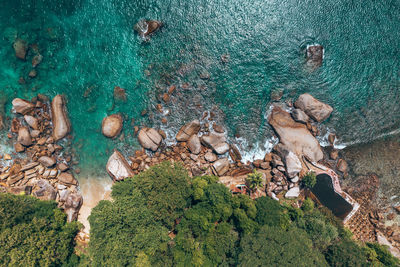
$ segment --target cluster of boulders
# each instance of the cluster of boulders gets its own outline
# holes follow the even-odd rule
[[[60,95],[55,96],[50,104],[49,99],[45,96],[39,95],[30,101],[19,98],[16,98],[12,101],[13,109],[17,116],[12,119],[10,131],[7,136],[14,141],[15,152],[13,155],[5,154],[1,156],[0,167],[0,190],[16,194],[22,193],[34,196],[43,200],[56,200],[61,208],[63,208],[67,215],[68,221],[76,220],[82,203],[82,197],[77,189],[78,183],[71,171],[73,165],[78,163],[72,160],[72,156],[67,153],[59,141],[69,136],[71,127],[66,108],[65,99]]]
[[[129,177],[165,160],[182,162],[192,176],[213,174],[220,177],[220,181],[230,188],[235,193],[246,192],[246,176],[254,170],[261,173],[265,187],[251,193],[255,197],[267,194],[276,199],[282,196],[289,198],[297,198],[300,193],[300,177],[307,172],[304,162],[304,158],[312,162],[317,162],[323,159],[324,154],[315,136],[319,133],[316,124],[326,119],[332,112],[332,107],[319,101],[308,94],[299,96],[291,113],[287,112],[281,106],[275,106],[269,118],[269,122],[277,134],[280,140],[279,144],[275,146],[272,152],[266,154],[263,159],[256,159],[251,162],[243,163],[240,152],[236,145],[228,143],[225,130],[214,122],[211,127],[206,114],[199,120],[195,120],[183,125],[176,135],[177,143],[171,146],[165,146],[163,140],[166,134],[156,129],[144,127],[138,133],[138,139],[143,149],[137,151],[127,159],[118,151],[114,151],[107,164],[107,170],[111,177],[116,181]],[[146,150],[153,152],[146,154]]]
[[[16,38],[13,43],[14,52],[16,57],[21,60],[26,60],[29,51],[31,51],[29,54],[32,55],[32,68],[29,73],[28,76],[31,78],[35,78],[37,75],[37,66],[42,62],[43,58],[43,57],[40,53],[37,45],[33,44],[29,46],[27,42],[25,40],[18,38]]]

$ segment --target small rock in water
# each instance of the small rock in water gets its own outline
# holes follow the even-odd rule
[[[148,36],[156,31],[162,27],[162,23],[160,21],[154,20],[140,20],[136,25],[135,23],[134,29],[137,33],[138,31],[139,36],[145,39],[145,40],[149,40],[149,38]]]
[[[43,56],[39,54],[37,55],[35,55],[32,60],[32,67],[34,67],[34,68],[39,65],[42,61],[43,60]]]
[[[18,40],[17,38],[13,44],[13,46],[15,53],[16,57],[20,59],[25,60],[28,48],[27,42],[23,40],[18,38]]]
[[[118,86],[117,85],[114,89],[114,100],[118,102],[125,102],[127,101],[126,90]]]
[[[323,57],[324,53],[324,49],[322,45],[311,45],[307,47],[306,53],[307,63],[313,66],[318,67],[322,65]]]
[[[35,78],[37,75],[37,71],[34,69],[30,71],[28,75],[30,78]]]

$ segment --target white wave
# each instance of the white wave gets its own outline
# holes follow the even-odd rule
[[[242,156],[242,162],[246,163],[248,161],[253,161],[256,159],[263,159],[266,153],[267,153],[271,152],[273,148],[279,141],[280,140],[276,137],[274,136],[266,140],[264,144],[256,143],[251,150],[246,150],[249,146],[248,142],[245,138],[241,137],[235,139],[234,143],[237,144]]]

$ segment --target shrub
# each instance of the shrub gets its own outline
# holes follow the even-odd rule
[[[302,180],[304,185],[309,188],[313,188],[315,186],[316,182],[316,176],[315,172],[309,171],[311,172],[309,172],[304,176]]]
[[[255,219],[257,223],[261,226],[266,225],[274,227],[279,227],[283,229],[287,229],[290,223],[290,219],[288,214],[286,212],[285,208],[279,204],[279,202],[267,197],[261,197],[256,200],[257,215]]]

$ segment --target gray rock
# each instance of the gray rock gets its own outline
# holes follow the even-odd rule
[[[56,95],[53,99],[51,105],[52,116],[53,128],[53,137],[55,141],[57,141],[65,137],[70,132],[71,128],[70,122],[68,116],[67,110],[66,109],[66,105],[64,97],[60,95]]]
[[[46,156],[43,156],[38,159],[38,160],[40,163],[46,167],[51,167],[55,165],[56,163],[56,162],[55,158]]]
[[[41,179],[37,182],[39,189],[32,194],[36,197],[42,200],[55,200],[57,195],[57,192],[47,180]]]
[[[228,171],[230,166],[229,161],[227,158],[222,158],[213,163],[212,168],[213,166],[213,170],[217,176],[223,176]]]
[[[176,136],[176,140],[181,142],[189,140],[189,139],[192,135],[196,135],[199,132],[200,128],[200,124],[199,120],[195,120],[181,127]]]
[[[285,157],[285,159],[286,171],[289,178],[293,178],[298,175],[299,172],[301,171],[302,167],[301,161],[299,159],[294,153],[290,151]]]
[[[77,185],[78,183],[77,181],[71,173],[63,172],[59,174],[57,178],[60,183],[68,185]]]
[[[67,215],[67,221],[70,222],[77,220],[77,219],[81,205],[82,205],[83,200],[82,196],[78,193],[72,193],[68,195],[64,205],[64,211]]]
[[[162,136],[155,129],[151,128],[144,128],[140,130],[138,135],[138,139],[142,147],[146,149],[152,150],[153,152],[157,150],[162,140]]]
[[[290,190],[286,192],[285,197],[286,198],[290,199],[297,198],[300,194],[300,188],[297,186],[290,189]]]
[[[204,157],[205,157],[205,159],[209,162],[213,162],[217,160],[218,158],[216,154],[215,156],[215,154],[211,152],[207,152]]]
[[[192,153],[197,155],[198,154],[201,152],[201,147],[200,138],[195,134],[190,137],[188,141],[188,147],[191,152]]]
[[[103,135],[109,138],[114,138],[119,135],[122,129],[123,125],[123,119],[121,115],[119,114],[112,114],[112,115],[105,117],[102,122],[102,131]]]
[[[119,151],[115,150],[108,160],[106,167],[108,173],[112,178],[115,181],[119,181],[124,179],[128,177],[132,177],[134,174],[129,164],[124,157]]]
[[[294,109],[291,114],[293,118],[295,121],[300,122],[306,124],[309,120],[309,116],[304,112],[300,109]]]
[[[29,126],[35,130],[38,130],[39,128],[39,124],[38,119],[34,117],[29,115],[25,115],[24,118],[26,122]]]

